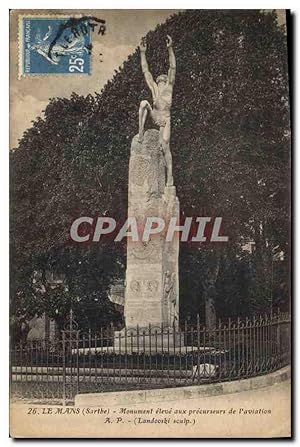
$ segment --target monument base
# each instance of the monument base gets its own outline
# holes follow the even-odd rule
[[[165,231],[157,233],[149,233],[147,240],[134,240],[128,237],[127,244],[126,286],[125,292],[124,315],[127,328],[149,328],[149,323],[153,327],[173,328],[178,323],[179,315],[179,280],[178,271],[179,239],[178,234],[175,230],[169,241],[166,237],[167,228],[171,221],[178,226],[180,222],[179,204],[175,186],[166,186],[165,175],[165,161],[160,139],[159,131],[155,129],[150,129],[145,132],[143,141],[139,142],[138,135],[133,138],[130,151],[128,197],[128,218],[134,219],[140,232],[144,231],[147,219],[159,219],[165,223]],[[169,336],[170,345],[174,344]],[[168,343],[168,335],[166,335],[166,343]]]
[[[180,352],[180,350],[185,351],[184,339],[184,335],[177,332],[172,329],[168,329],[163,333],[159,330],[155,333],[154,329],[149,335],[149,330],[144,330],[141,328],[138,333],[136,329],[132,330],[129,329],[115,332],[114,337],[114,349],[119,352],[136,352],[140,353],[145,352],[154,354],[162,352]]]

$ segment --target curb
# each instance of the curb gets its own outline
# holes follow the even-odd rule
[[[116,406],[128,404],[132,405],[146,403],[157,403],[163,401],[175,401],[185,399],[194,399],[204,397],[215,396],[225,394],[229,394],[259,389],[271,386],[287,380],[291,377],[291,370],[290,365],[269,374],[246,379],[227,382],[204,385],[159,389],[114,392],[96,393],[77,394],[75,397],[75,406]]]

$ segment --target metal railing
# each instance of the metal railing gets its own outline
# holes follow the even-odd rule
[[[278,312],[275,314],[243,319],[220,321],[212,331],[199,324],[199,318],[194,326],[185,323],[180,329],[149,326],[144,328],[125,329],[121,331],[115,331],[114,327],[103,328],[97,333],[81,333],[72,322],[55,341],[42,340],[22,343],[12,347],[10,357],[11,395],[20,398],[39,399],[44,401],[51,400],[65,404],[73,401],[76,394],[80,393],[170,387],[219,382],[246,378],[268,373],[287,365],[290,361],[290,315]]]

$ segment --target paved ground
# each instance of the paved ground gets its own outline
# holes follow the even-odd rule
[[[155,405],[128,405],[121,407],[72,407],[63,407],[35,405],[16,402],[11,404],[11,435],[17,437],[144,437],[271,437],[290,436],[290,381],[286,381],[279,384],[257,390],[231,394],[177,401],[163,401]]]

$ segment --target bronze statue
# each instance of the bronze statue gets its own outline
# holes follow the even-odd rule
[[[153,100],[153,109],[147,100],[141,101],[139,112],[139,141],[142,142],[144,134],[144,126],[148,113],[148,111],[154,123],[159,127],[160,137],[160,141],[164,155],[167,172],[167,186],[173,186],[172,165],[172,157],[170,149],[170,111],[172,103],[173,86],[175,82],[176,64],[175,56],[172,45],[172,40],[170,36],[167,36],[167,46],[169,54],[169,66],[168,75],[163,74],[158,76],[155,82],[150,72],[146,58],[146,43],[144,38],[140,44],[141,62],[142,70],[147,84],[151,92]]]

